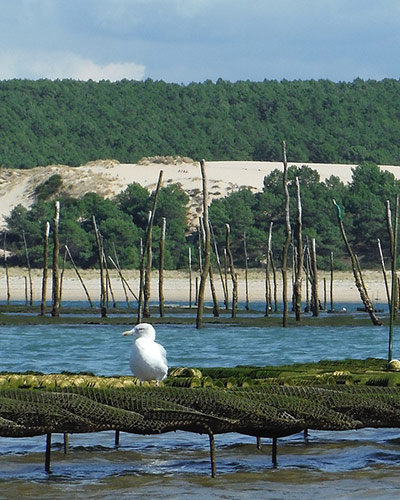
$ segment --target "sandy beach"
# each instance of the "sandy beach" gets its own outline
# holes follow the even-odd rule
[[[189,301],[189,273],[185,271],[164,271],[164,296],[166,302],[183,301]],[[335,302],[361,302],[352,274],[347,272],[335,272],[333,286]],[[30,298],[30,282],[27,269],[9,268],[10,296],[11,302],[25,300],[26,292]],[[66,269],[63,277],[62,296],[63,300],[69,300],[88,301],[86,293],[80,280],[73,269]],[[265,274],[261,269],[257,270],[251,269],[248,274],[248,288],[249,302],[265,301]],[[371,299],[377,304],[386,302],[386,294],[382,274],[377,271],[366,271],[364,275]],[[100,281],[99,272],[95,270],[81,270],[80,275],[93,301],[98,301],[100,296]],[[32,280],[32,296],[34,301],[40,301],[42,291],[42,270],[34,269],[31,274]],[[116,271],[110,271],[112,290],[116,301],[126,301],[125,293],[119,277]],[[326,289],[326,301],[330,302],[330,274],[326,272],[319,272],[319,289],[320,301],[324,300]],[[139,283],[139,272],[135,270],[124,270],[123,274],[133,292],[137,294]],[[246,301],[246,286],[244,270],[239,270],[239,301]],[[5,271],[3,268],[0,275],[0,301],[7,300],[7,284]],[[151,300],[158,301],[158,272],[154,271],[152,275],[151,288]],[[218,298],[223,303],[223,293],[219,276],[215,272],[215,284]],[[49,274],[47,289],[47,300],[51,300],[52,284],[51,270]],[[192,272],[192,298],[194,302],[196,275],[199,280],[199,275]],[[206,286],[206,299],[211,301],[210,287]],[[278,280],[278,301],[281,297],[281,281]],[[128,291],[129,300],[135,302],[133,295]],[[232,287],[229,280],[228,285],[230,295]],[[305,284],[303,294],[305,298]],[[112,296],[110,292],[110,301]]]

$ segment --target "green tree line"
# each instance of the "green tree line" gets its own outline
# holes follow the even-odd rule
[[[295,178],[299,178],[303,210],[303,231],[305,240],[315,238],[317,243],[319,266],[327,269],[331,251],[335,256],[335,267],[342,268],[349,264],[337,222],[333,199],[341,206],[348,238],[364,266],[379,266],[377,238],[381,240],[385,254],[389,256],[388,235],[386,217],[386,201],[393,203],[400,184],[391,173],[382,170],[374,163],[364,163],[353,170],[352,181],[345,185],[334,175],[322,182],[317,172],[306,166],[300,167],[290,166],[288,173],[292,223],[296,220],[296,193]],[[59,230],[61,246],[67,244],[78,267],[88,268],[97,266],[97,251],[92,219],[94,215],[104,239],[106,254],[118,259],[123,268],[138,268],[140,240],[144,235],[154,194],[134,182],[113,199],[104,199],[96,193],[89,193],[80,199],[61,198],[61,216]],[[282,246],[285,237],[284,204],[282,171],[276,170],[265,177],[263,189],[256,193],[244,187],[210,203],[209,214],[220,255],[225,245],[225,223],[231,226],[231,249],[237,266],[245,266],[243,243],[246,234],[248,264],[252,267],[264,266],[269,226],[273,221],[273,251],[279,267]],[[26,264],[23,237],[25,232],[31,265],[41,267],[43,263],[43,238],[46,221],[52,221],[55,199],[63,181],[56,174],[37,188],[35,202],[29,210],[20,205],[14,208],[7,220],[6,239],[10,264],[22,266]],[[198,248],[199,231],[189,227],[188,195],[178,185],[169,185],[161,189],[156,212],[153,234],[154,263],[156,267],[162,217],[167,219],[165,262],[167,269],[186,268],[188,248],[193,248],[194,266],[199,265]]]
[[[72,165],[80,165],[100,158],[115,159],[121,162],[136,162],[144,156],[177,155],[214,160],[262,160],[277,161],[281,160],[280,143],[284,138],[291,147],[291,161],[296,162],[338,162],[359,164],[366,161],[382,164],[400,164],[400,81],[391,79],[379,81],[357,79],[352,82],[311,81],[265,81],[261,82],[241,81],[234,83],[222,80],[184,85],[148,80],[144,81],[88,82],[69,80],[12,80],[0,82],[0,166],[26,168],[57,163]]]

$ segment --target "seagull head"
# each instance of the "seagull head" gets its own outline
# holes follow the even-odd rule
[[[155,340],[156,334],[155,330],[152,325],[151,325],[147,323],[140,323],[133,328],[133,329],[123,332],[122,335],[126,336],[127,335],[134,335],[138,338],[146,338],[153,341]]]

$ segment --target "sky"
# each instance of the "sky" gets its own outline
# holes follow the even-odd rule
[[[0,80],[19,78],[34,79],[47,78],[52,80],[68,78],[80,80],[144,80],[148,78],[183,84],[222,79],[234,82],[241,80],[261,81],[265,80],[291,80],[328,79],[334,81],[351,81],[356,78],[367,79],[400,78],[400,0],[394,0],[0,0]]]

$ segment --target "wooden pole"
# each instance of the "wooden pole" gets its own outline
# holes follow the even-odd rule
[[[29,305],[32,306],[33,304],[33,293],[32,276],[28,249],[25,235],[25,231],[24,230],[22,231],[24,246],[26,259],[28,272],[29,282]]]
[[[295,313],[296,320],[298,323],[301,319],[301,310],[302,290],[302,286],[303,258],[304,254],[303,252],[302,229],[302,208],[300,188],[299,178],[296,177],[297,210],[296,237],[297,235],[297,256],[296,269],[294,291]]]
[[[311,259],[313,279],[312,282],[312,312],[314,317],[319,317],[319,307],[318,284],[317,264],[316,247],[316,243],[315,238],[312,238],[311,245]]]
[[[46,473],[50,473],[51,471],[50,467],[51,457],[51,440],[52,436],[51,433],[47,433],[46,436],[46,442],[45,461],[45,471]]]
[[[152,242],[152,231],[158,199],[163,177],[163,171],[160,170],[157,184],[153,200],[152,208],[149,214],[149,219],[146,232],[146,236],[144,244],[143,252],[141,256],[140,273],[139,299],[138,310],[138,323],[140,323],[142,316],[150,317],[150,311],[149,306],[151,286],[151,278],[152,252],[151,248]],[[144,303],[142,302],[142,298],[144,298]]]
[[[236,316],[237,307],[238,299],[238,285],[237,274],[235,271],[232,253],[230,247],[230,225],[225,223],[226,233],[226,252],[228,260],[230,271],[232,282],[232,311],[231,315],[234,319]]]
[[[62,300],[63,288],[64,280],[65,268],[66,258],[67,254],[65,249],[64,248],[64,252],[62,264],[62,268],[60,278],[60,306],[61,308]]]
[[[91,308],[95,307],[94,306],[92,301],[88,290],[75,263],[73,258],[67,245],[65,245],[65,249],[68,256],[80,282],[81,283],[88,300]]]
[[[339,226],[341,233],[352,263],[352,268],[356,286],[359,291],[361,299],[364,305],[367,312],[369,313],[372,323],[377,326],[382,326],[382,323],[377,317],[367,291],[363,284],[362,278],[358,269],[357,262],[356,258],[352,250],[347,238],[343,223],[341,210],[339,206],[333,198],[333,203],[337,209],[337,214]]]
[[[334,263],[333,252],[330,252],[330,302],[331,306],[330,308],[330,312],[334,312]]]
[[[272,441],[272,461],[274,468],[276,468],[278,464],[277,459],[277,454],[278,440],[275,436]]]
[[[244,231],[243,236],[244,253],[245,265],[245,298],[246,296],[245,309],[249,311],[249,296],[248,275],[248,258],[247,249],[246,234]]]
[[[204,245],[204,261],[201,276],[198,297],[198,302],[196,322],[196,328],[198,329],[202,328],[204,303],[205,287],[210,267],[210,231],[208,215],[208,193],[207,178],[205,160],[201,160],[200,165],[202,180],[203,199]]]
[[[225,308],[228,309],[229,309],[229,300],[228,281],[228,261],[226,248],[225,247],[223,251],[224,259],[224,273],[225,289],[226,293]]]
[[[189,247],[188,250],[188,261],[189,281],[189,307],[191,310],[192,306],[192,256],[191,247]]]
[[[215,444],[215,440],[214,435],[210,430],[209,435],[210,454],[211,470],[211,477],[214,478],[216,477],[216,461]]]
[[[221,284],[223,290],[224,298],[224,304],[226,305],[228,302],[226,286],[225,287],[226,284],[223,277],[223,273],[217,244],[215,236],[211,222],[210,223],[210,230],[213,242],[214,250],[217,266],[219,273]]]
[[[395,239],[394,232],[392,224],[392,218],[389,199],[386,203],[386,215],[387,227],[389,235],[390,247],[390,252],[391,258],[393,261]],[[395,284],[395,289],[394,310],[394,318],[397,318],[398,312],[399,303],[397,289],[397,281]],[[392,302],[392,298],[391,300],[390,302]]]
[[[124,286],[124,290],[128,306],[129,308],[129,301],[126,289],[130,292],[137,302],[139,300],[138,296],[135,293],[130,286],[128,282],[123,275],[120,267],[119,262],[115,262],[111,256],[107,256],[119,274],[121,281],[122,282]]]
[[[6,287],[7,305],[11,304],[10,303],[11,298],[10,291],[10,287],[9,272],[7,259],[6,242],[6,234],[4,231],[4,262],[6,278]]]
[[[159,311],[160,317],[165,317],[164,296],[164,252],[165,246],[166,224],[166,219],[164,216],[162,219],[161,235],[159,245]]]
[[[394,226],[393,233],[392,260],[392,278],[391,301],[390,317],[389,338],[388,359],[389,363],[393,358],[393,332],[394,322],[396,314],[395,312],[396,306],[396,297],[397,281],[396,270],[397,250],[398,228],[399,206],[399,195],[396,193],[395,206]]]
[[[285,200],[285,218],[286,236],[282,252],[282,287],[283,309],[282,327],[287,327],[288,323],[288,295],[287,272],[287,261],[291,235],[290,217],[289,200],[290,202],[288,187],[288,173],[287,175],[288,168],[286,150],[286,142],[282,140],[282,148],[283,164],[284,168],[283,173],[283,188]]]
[[[103,244],[101,234],[97,226],[95,216],[93,216],[93,223],[95,234],[98,252],[98,256],[100,275],[100,299],[101,317],[107,317],[106,298],[106,285],[104,272],[103,253]]]
[[[60,214],[60,205],[59,201],[55,201],[55,206],[53,222],[53,256],[52,279],[52,313],[51,313],[53,317],[59,317],[60,295],[59,267],[58,263],[59,253],[59,239],[58,234]]]
[[[274,287],[273,285],[274,295],[274,312],[278,312],[277,283],[277,275],[272,250],[270,253],[271,257],[270,258],[271,265],[271,269],[273,274],[273,281]]]
[[[272,301],[270,285],[270,278],[269,274],[270,262],[271,251],[272,239],[272,231],[273,223],[271,220],[270,224],[267,245],[266,253],[265,276],[265,297],[266,303],[265,312],[265,316],[268,317],[271,309],[272,309]]]
[[[48,273],[48,241],[50,229],[50,225],[49,222],[46,222],[45,228],[43,248],[43,267],[42,286],[42,290],[41,309],[40,316],[44,316],[46,312],[47,285]]]
[[[390,296],[389,286],[388,281],[387,274],[385,266],[383,253],[380,240],[379,238],[377,239],[378,251],[379,249],[381,267],[383,275],[384,280],[387,299],[388,305],[390,310],[391,305]]]
[[[129,299],[125,282],[121,272],[119,260],[117,252],[115,246],[114,242],[112,243],[115,260],[115,263],[113,260],[109,255],[110,260],[117,271],[119,275],[123,289],[128,309],[130,306]]]

